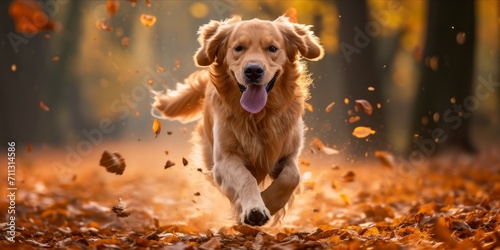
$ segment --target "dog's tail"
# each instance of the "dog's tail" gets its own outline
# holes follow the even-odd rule
[[[176,90],[168,90],[165,94],[157,92],[153,92],[155,96],[154,97],[153,109],[157,109],[165,117],[169,119],[175,119],[184,122],[189,122],[200,118],[205,94],[205,90],[210,78],[208,70],[201,70],[193,73],[186,78],[183,83],[177,83]],[[154,110],[151,111],[154,117]]]

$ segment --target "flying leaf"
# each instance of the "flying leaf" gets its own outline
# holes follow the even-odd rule
[[[175,165],[175,163],[169,160],[168,159],[165,165],[164,168],[165,169],[169,168]]]
[[[123,202],[121,196],[119,199],[118,197],[118,201],[117,205],[116,205],[112,207],[112,211],[119,217],[128,217],[130,214],[130,212],[126,212],[125,209],[126,209],[126,205]]]
[[[156,119],[155,119],[152,126],[152,129],[155,135],[155,138],[157,138],[161,131],[162,126],[160,122]]]
[[[349,170],[349,171],[346,172],[340,176],[340,179],[344,182],[353,182],[355,178],[355,174],[354,172]]]
[[[313,112],[314,110],[313,106],[310,104],[306,102],[305,104],[305,108],[310,112]]]
[[[375,151],[374,154],[379,160],[383,165],[389,168],[393,168],[395,165],[395,161],[394,157],[390,152],[384,151]]]
[[[61,24],[53,21],[51,19],[44,11],[41,4],[40,5],[41,1],[31,0],[14,0],[9,8],[9,14],[13,19],[15,23],[15,27],[17,32],[21,33],[30,34],[35,34],[41,31],[59,31],[61,28]]]
[[[117,174],[118,175],[122,175],[125,169],[126,165],[124,160],[119,153],[116,152],[112,153],[107,152],[109,151],[104,151],[101,157],[99,165],[105,167],[108,172]]]
[[[143,25],[147,27],[151,27],[152,26],[156,23],[157,19],[156,16],[152,15],[143,14],[140,16],[140,20]]]
[[[350,205],[351,201],[350,203],[350,199],[348,195],[344,194],[340,194],[340,197],[345,204],[346,205]]]
[[[360,120],[360,116],[354,116],[349,118],[349,123],[353,123],[359,121]]]
[[[359,126],[355,128],[352,134],[356,137],[359,138],[364,138],[368,137],[368,136],[376,133],[377,132],[373,130],[369,127]]]
[[[335,102],[331,102],[325,109],[326,112],[329,113],[335,104]]]
[[[129,38],[125,36],[123,38],[122,36],[121,43],[122,45],[126,47],[128,47],[130,43],[129,40]]]
[[[337,150],[329,147],[323,146],[321,150],[323,152],[327,155],[331,155],[338,154],[341,152]]]
[[[106,10],[108,15],[111,16],[115,15],[118,10],[120,4],[118,0],[108,0],[106,4]]]
[[[363,110],[366,114],[371,115],[373,111],[373,107],[372,106],[368,101],[360,99],[361,100],[355,100],[355,106],[356,110]]]
[[[46,107],[45,103],[42,101],[39,102],[40,107],[43,111],[48,112],[50,111],[50,109],[47,105]]]
[[[110,31],[114,30],[113,29],[109,24],[107,20],[108,19],[102,18],[97,20],[96,21],[96,28],[100,30]]]

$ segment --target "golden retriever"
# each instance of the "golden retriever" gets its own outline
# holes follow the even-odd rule
[[[309,96],[310,79],[301,58],[314,61],[322,58],[324,53],[323,48],[309,26],[293,23],[283,16],[273,21],[268,21],[256,19],[244,21],[238,15],[224,21],[212,21],[201,27],[198,31],[200,47],[193,58],[198,66],[207,68],[193,73],[183,83],[179,83],[176,90],[163,94],[156,92],[154,107],[166,117],[183,121],[199,120],[196,131],[192,134],[195,148],[201,155],[202,162],[211,173],[216,184],[229,199],[237,214],[237,222],[255,226],[264,225],[271,217],[284,208],[291,198],[300,180],[298,165],[298,159],[303,143],[304,124],[302,118],[304,111],[305,101]],[[261,184],[268,175],[273,181],[265,190],[261,191]]]

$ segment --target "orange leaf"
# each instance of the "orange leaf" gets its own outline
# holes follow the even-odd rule
[[[153,123],[152,129],[155,135],[155,138],[157,138],[161,131],[162,124],[161,126],[161,124],[156,118]]]
[[[144,26],[149,27],[153,26],[156,22],[157,19],[156,16],[152,15],[142,14],[140,18],[140,19],[141,22]]]
[[[360,117],[358,116],[354,116],[349,118],[349,123],[353,123],[359,121],[360,119]]]
[[[325,109],[326,112],[329,113],[335,104],[335,102],[331,102]]]
[[[47,112],[51,110],[50,109],[49,107],[45,105],[43,101],[40,101],[39,103],[40,107],[42,110]]]
[[[371,115],[373,111],[373,107],[372,106],[368,101],[364,100],[355,100],[355,105],[356,110],[363,110],[366,114]]]
[[[389,168],[393,168],[395,166],[395,162],[394,157],[390,152],[384,151],[375,151],[374,154],[379,160],[383,165]]]
[[[9,12],[10,16],[14,19],[16,30],[17,32],[29,34],[35,34],[41,31],[47,30],[50,31],[56,31],[60,30],[60,24],[52,21],[43,10],[42,6],[40,5],[39,1],[33,0],[14,0],[9,8]]]
[[[310,112],[313,112],[314,110],[312,105],[306,102],[305,105],[306,109]]]
[[[107,152],[109,151],[104,151],[101,157],[99,165],[105,167],[108,172],[117,174],[118,175],[122,175],[125,169],[126,165],[124,160],[120,154],[116,152],[112,153]]]
[[[106,4],[106,10],[108,15],[111,16],[115,15],[118,10],[120,4],[119,1],[115,0],[108,0]]]
[[[360,126],[355,128],[352,134],[356,137],[359,138],[364,138],[368,137],[368,136],[376,133],[377,132],[373,130],[369,127]]]
[[[355,177],[355,173],[352,171],[348,171],[346,172],[340,176],[340,179],[344,182],[353,182]]]
[[[350,205],[351,201],[350,203],[350,198],[345,194],[340,194],[340,197],[342,200],[346,205]]]

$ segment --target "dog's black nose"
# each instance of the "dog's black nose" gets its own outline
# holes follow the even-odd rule
[[[264,75],[264,71],[262,67],[260,65],[256,64],[249,64],[245,67],[244,72],[244,74],[249,82],[251,82],[255,83],[260,82],[262,78]]]

